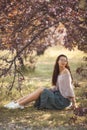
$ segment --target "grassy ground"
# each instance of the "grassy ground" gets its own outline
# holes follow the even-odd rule
[[[68,110],[58,111],[52,110],[54,111],[49,110],[41,111],[42,110],[37,110],[33,107],[33,103],[31,103],[23,110],[18,110],[20,109],[14,110],[10,110],[3,108],[3,105],[14,99],[18,99],[21,95],[20,92],[17,91],[17,83],[16,83],[14,88],[12,92],[11,92],[9,96],[6,95],[6,87],[12,78],[8,77],[5,79],[4,80],[4,89],[0,88],[0,92],[2,96],[0,98],[0,130],[8,130],[12,129],[17,130],[27,130],[40,129],[46,130],[50,129],[59,130],[86,130],[87,128],[86,123],[87,125],[87,116],[85,115],[80,117],[75,115],[74,114],[72,110]],[[74,82],[78,82],[80,85],[80,87],[76,87],[75,90],[76,97],[77,103],[78,105],[87,107],[87,100],[84,96],[84,92],[87,92],[87,83],[86,79],[81,77],[80,75],[76,74],[76,68],[82,64],[86,64],[86,62],[82,60],[84,55],[85,57],[86,55],[86,54],[76,49],[73,51],[69,51],[60,46],[59,47],[55,47],[49,48],[46,50],[45,54],[37,58],[36,69],[34,73],[28,71],[24,72],[25,78],[25,80],[22,85],[22,96],[27,94],[32,92],[34,90],[41,86],[44,86],[48,88],[51,86],[51,78],[54,65],[56,58],[58,55],[63,53],[64,54],[68,56],[71,69],[74,80]],[[4,78],[0,79],[0,84],[3,79]]]

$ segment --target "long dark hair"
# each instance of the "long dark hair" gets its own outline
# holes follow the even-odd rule
[[[65,57],[67,59],[67,63],[65,67],[68,69],[71,75],[71,79],[72,77],[72,76],[69,65],[68,64],[68,59],[66,55],[62,54],[58,56],[55,63],[54,68],[53,74],[52,77],[52,85],[56,85],[58,74],[59,76],[59,66],[58,62],[60,58],[61,57]]]

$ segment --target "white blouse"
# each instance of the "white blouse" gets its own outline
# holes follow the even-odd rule
[[[66,73],[58,75],[56,86],[59,90],[62,96],[66,98],[73,97],[75,97],[74,90],[74,85],[73,87],[71,76],[69,71]]]

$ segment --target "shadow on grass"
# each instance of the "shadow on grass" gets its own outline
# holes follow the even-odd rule
[[[18,130],[16,129],[21,130],[19,129],[24,130],[30,130],[28,129],[32,130],[36,129],[40,130],[38,129],[46,130],[44,129],[48,130],[52,128],[52,130],[86,130],[87,128],[86,123],[87,125],[87,118],[85,117],[77,117],[74,115],[72,110],[65,110],[61,111],[55,110],[38,110],[31,106],[29,106],[22,110],[18,109],[14,110],[10,110],[2,107],[0,109],[0,127],[2,127],[1,130],[4,130],[5,127],[6,128],[11,127],[15,127],[16,128],[12,130]],[[9,130],[11,129],[9,128],[9,129],[5,129],[5,130]],[[74,120],[75,119],[77,120]]]

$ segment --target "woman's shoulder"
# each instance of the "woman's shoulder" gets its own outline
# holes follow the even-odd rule
[[[66,67],[62,73],[65,74],[70,74],[70,72]]]
[[[60,75],[60,78],[67,78],[71,77],[70,71],[69,71],[66,67]]]

